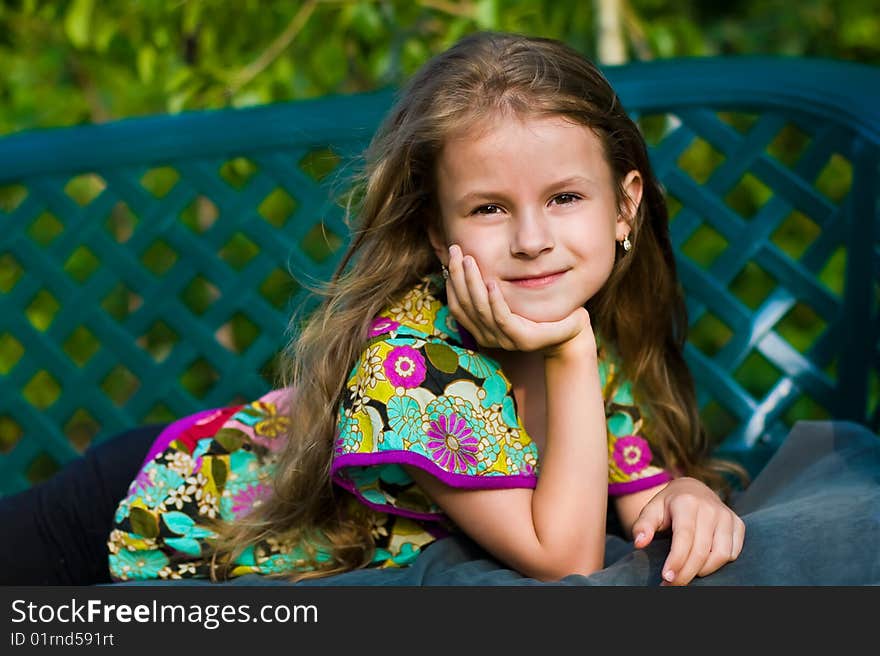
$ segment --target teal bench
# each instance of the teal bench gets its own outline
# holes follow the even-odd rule
[[[295,307],[307,312],[314,301],[302,282],[330,277],[349,239],[338,199],[351,168],[392,101],[392,89],[373,93],[248,108],[131,119],[108,124],[20,133],[0,141],[0,494],[23,489],[103,439],[137,424],[169,421],[196,410],[254,399],[272,385],[277,351],[297,328],[287,322]],[[628,110],[641,124],[672,210],[671,230],[690,313],[691,330],[686,356],[696,378],[701,412],[719,453],[736,458],[757,473],[797,419],[846,418],[878,430],[880,342],[880,70],[856,63],[778,58],[661,60],[604,69]]]

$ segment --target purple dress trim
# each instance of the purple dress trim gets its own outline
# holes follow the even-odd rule
[[[208,409],[181,418],[166,426],[158,435],[151,446],[141,466],[142,467],[154,459],[156,455],[164,451],[172,441],[178,437],[187,429],[201,419],[214,413],[219,409]]]
[[[672,479],[668,472],[663,471],[655,475],[627,482],[609,483],[608,494],[612,496],[621,496],[637,492],[657,486]]]
[[[535,488],[537,484],[537,476],[533,474],[529,475],[488,475],[480,476],[450,473],[441,468],[427,457],[410,451],[387,451],[380,453],[354,453],[337,455],[331,466],[331,475],[335,481],[339,470],[346,467],[359,467],[386,464],[403,464],[412,465],[424,470],[448,485],[458,488],[479,489]]]

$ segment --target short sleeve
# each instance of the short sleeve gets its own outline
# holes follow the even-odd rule
[[[419,337],[389,323],[389,333],[374,336],[354,366],[344,388],[338,414],[338,428],[331,472],[335,483],[353,493],[363,503],[378,510],[422,520],[441,519],[442,511],[418,488],[401,465],[417,466],[452,487],[475,489],[536,487],[538,458],[536,446],[526,432],[518,416],[510,384],[495,360],[470,349],[430,336]]]
[[[602,383],[605,402],[608,438],[609,486],[608,492],[610,496],[622,496],[653,487],[669,481],[671,477],[658,461],[644,432],[644,422],[642,414],[633,396],[631,383],[622,376],[619,366],[609,349],[600,347],[600,379]]]

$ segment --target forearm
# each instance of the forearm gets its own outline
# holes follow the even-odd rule
[[[532,499],[532,517],[536,536],[542,551],[562,567],[574,568],[571,572],[588,573],[601,568],[604,559],[608,458],[604,408],[595,349],[576,348],[545,358],[545,378],[547,417],[547,440],[541,459],[541,472]]]

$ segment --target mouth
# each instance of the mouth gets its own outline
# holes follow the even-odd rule
[[[530,288],[537,288],[549,286],[561,278],[566,272],[565,270],[554,272],[533,277],[514,279],[508,279],[508,282],[519,287]]]

